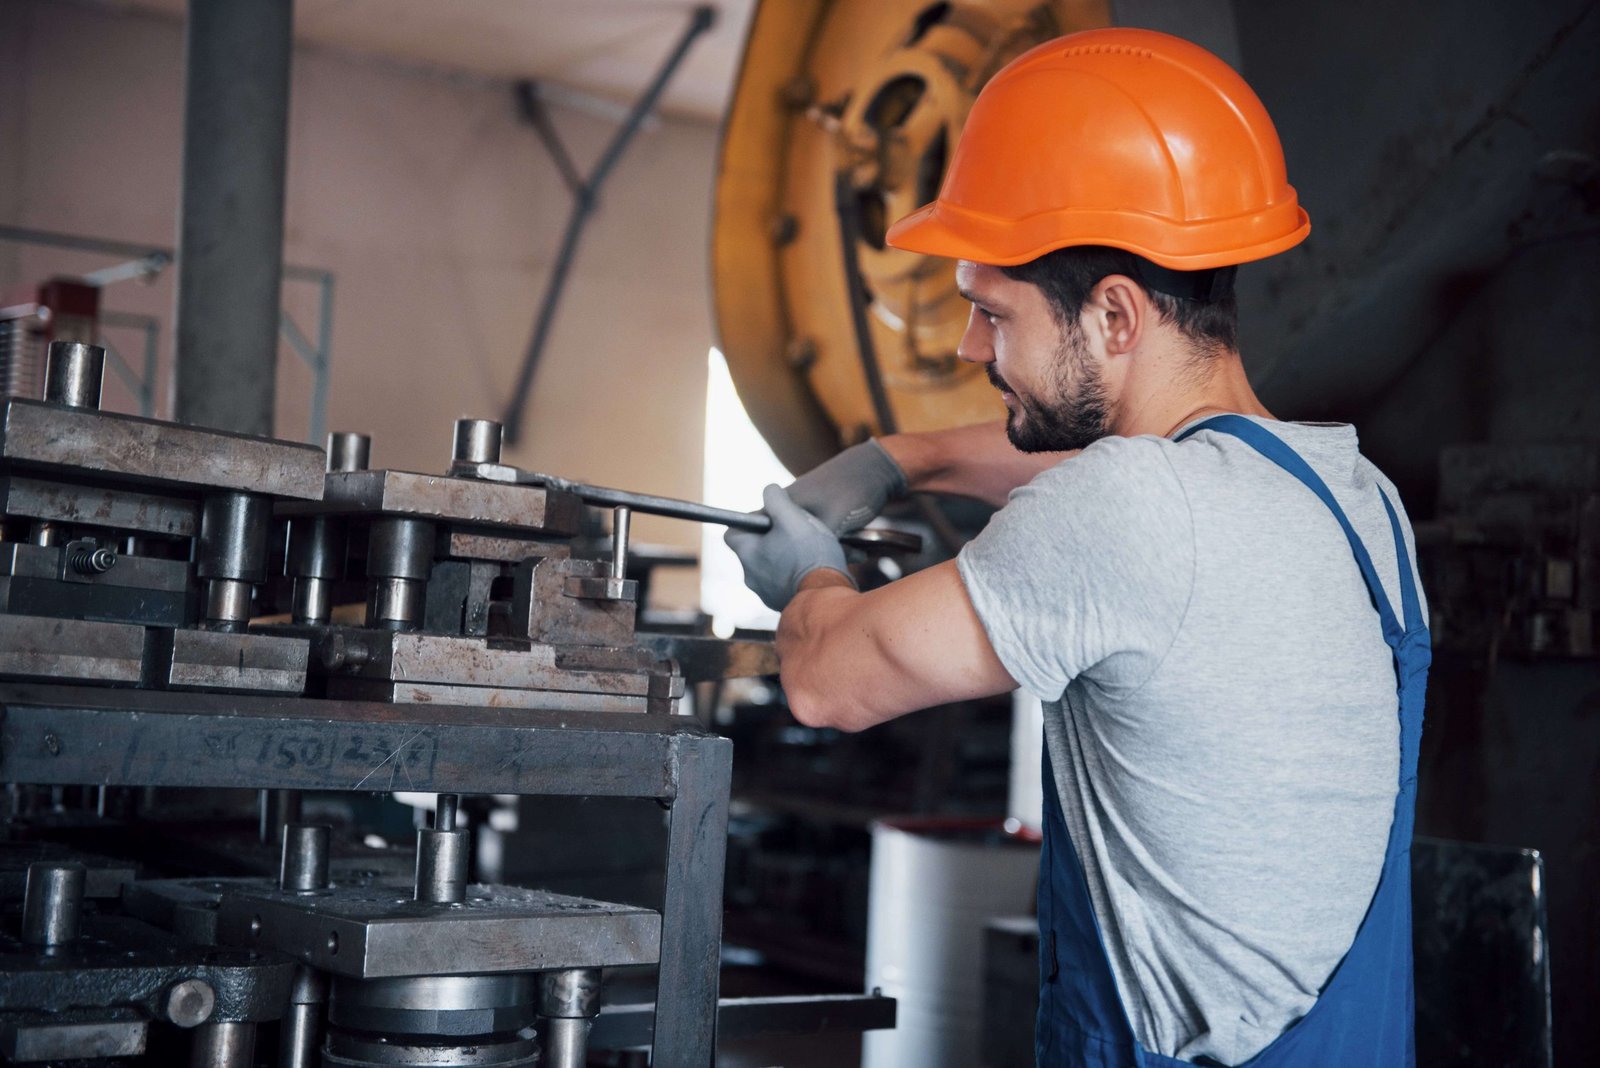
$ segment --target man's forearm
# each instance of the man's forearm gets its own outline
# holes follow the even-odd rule
[[[781,616],[776,638],[782,683],[794,716],[804,724],[857,731],[928,706],[1005,692],[1017,685],[994,653],[952,560],[926,569],[868,593],[858,593],[842,573],[821,567],[803,577],[799,590]]]
[[[1012,489],[1024,484],[1071,453],[1022,453],[1009,443],[1003,421],[933,431],[890,435],[878,441],[905,473],[910,491],[944,493],[978,499],[996,507],[1003,505]]]

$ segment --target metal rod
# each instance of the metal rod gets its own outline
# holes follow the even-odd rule
[[[441,831],[452,831],[456,829],[459,796],[455,794],[439,794],[436,801],[434,828]]]
[[[242,1022],[217,1022],[204,1024],[195,1029],[191,1047],[191,1068],[252,1068],[257,1024]]]
[[[612,551],[610,565],[610,576],[614,579],[621,580],[626,578],[626,571],[631,522],[631,506],[619,505],[613,509]]]
[[[702,523],[715,524],[762,534],[771,529],[771,518],[763,513],[747,513],[684,500],[565,481],[530,472],[523,472],[517,480],[574,493],[587,504],[604,507],[627,507],[637,512]],[[846,545],[862,549],[919,552],[923,546],[920,536],[907,532],[881,528],[868,528],[842,535],[839,540]]]
[[[327,980],[323,974],[302,965],[297,969],[290,996],[288,1009],[282,1021],[279,1048],[279,1068],[318,1068],[322,1063],[320,1055],[323,1004],[327,995]]]
[[[546,1068],[583,1068],[587,1063],[587,1038],[592,1025],[590,1020],[582,1018],[551,1018],[545,1022],[546,1038]]]
[[[690,23],[646,90],[634,104],[621,128],[616,133],[590,174],[575,193],[575,201],[513,392],[503,420],[505,441],[514,444],[519,440],[524,412],[534,376],[547,342],[584,227],[596,204],[600,189],[645,119],[654,108],[661,94],[698,36],[710,29],[715,20],[715,9],[706,4],[694,9]]]

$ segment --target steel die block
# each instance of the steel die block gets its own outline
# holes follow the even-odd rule
[[[328,472],[325,493],[319,505],[286,502],[278,507],[279,514],[292,516],[329,513],[401,516],[481,527],[504,528],[568,538],[577,535],[584,505],[572,494],[524,485],[391,470]]]
[[[154,631],[150,663],[152,679],[165,688],[180,689],[262,691],[300,694],[304,690],[310,649],[307,639],[260,634],[179,629]]]
[[[272,952],[195,946],[137,920],[110,916],[85,916],[79,942],[50,954],[31,951],[8,936],[0,936],[0,1011],[52,1012],[95,1007],[137,1006],[153,1017],[161,1017],[165,996],[172,986],[194,978],[205,982],[215,993],[214,1021],[268,1021],[278,1019],[285,1007],[296,964],[290,957]]]
[[[660,659],[674,661],[685,680],[691,683],[726,679],[777,675],[779,668],[775,647],[771,641],[744,639],[727,640],[713,637],[643,632],[636,635],[636,640]]]
[[[182,538],[194,537],[198,529],[198,505],[193,501],[125,489],[99,487],[13,475],[0,479],[0,511],[9,516],[20,516],[49,521]]]
[[[146,636],[145,627],[129,624],[5,614],[0,614],[0,675],[41,677],[64,681],[136,685],[141,678]]]
[[[641,714],[651,711],[649,697],[608,693],[592,693],[410,682],[379,679],[333,678],[328,681],[327,692],[330,697],[390,703],[402,705],[467,704],[496,709],[590,712],[613,714]]]
[[[22,1064],[138,1056],[146,1051],[149,1021],[133,1009],[108,1008],[96,1010],[78,1010],[58,1013],[0,1012],[0,1056],[8,1062]]]
[[[206,491],[235,490],[313,501],[323,497],[325,454],[318,447],[88,409],[77,409],[10,397],[0,409],[0,459],[7,467],[86,471],[98,482],[137,481],[142,484]]]
[[[473,885],[460,905],[440,905],[414,901],[410,885],[339,886],[325,892],[285,892],[268,885],[230,886],[222,892],[217,929],[221,943],[275,948],[321,970],[355,979],[494,974],[586,966],[616,966],[656,963],[661,933],[661,915],[646,909],[512,887]]]

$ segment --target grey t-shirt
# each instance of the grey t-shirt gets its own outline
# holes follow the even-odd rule
[[[1045,734],[1069,833],[1082,860],[1103,940],[1135,1034],[1145,1048],[1169,1056],[1237,1064],[1259,1051],[1306,1011],[1348,948],[1376,887],[1398,787],[1397,682],[1377,614],[1342,531],[1324,504],[1302,484],[1234,437],[1203,430],[1182,443],[1156,437],[1106,438],[1019,488],[957,560],[967,590],[1000,660],[1022,687],[1045,701]],[[1378,487],[1401,509],[1393,486],[1360,454],[1353,427],[1258,421],[1292,446],[1323,477],[1367,547],[1392,604],[1399,606],[1397,553]]]

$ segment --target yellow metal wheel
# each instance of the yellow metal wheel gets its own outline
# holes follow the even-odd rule
[[[917,0],[767,0],[756,10],[724,136],[717,184],[713,247],[713,283],[720,342],[741,397],[760,431],[790,470],[804,471],[848,444],[880,431],[857,346],[835,199],[838,175],[845,174],[859,224],[853,255],[867,295],[866,313],[889,407],[900,430],[929,429],[1001,417],[994,393],[978,370],[954,358],[968,310],[954,288],[954,263],[886,248],[882,238],[889,223],[936,196],[949,155],[977,92],[1000,67],[1031,46],[1063,33],[1110,24],[1108,0],[937,2]]]

